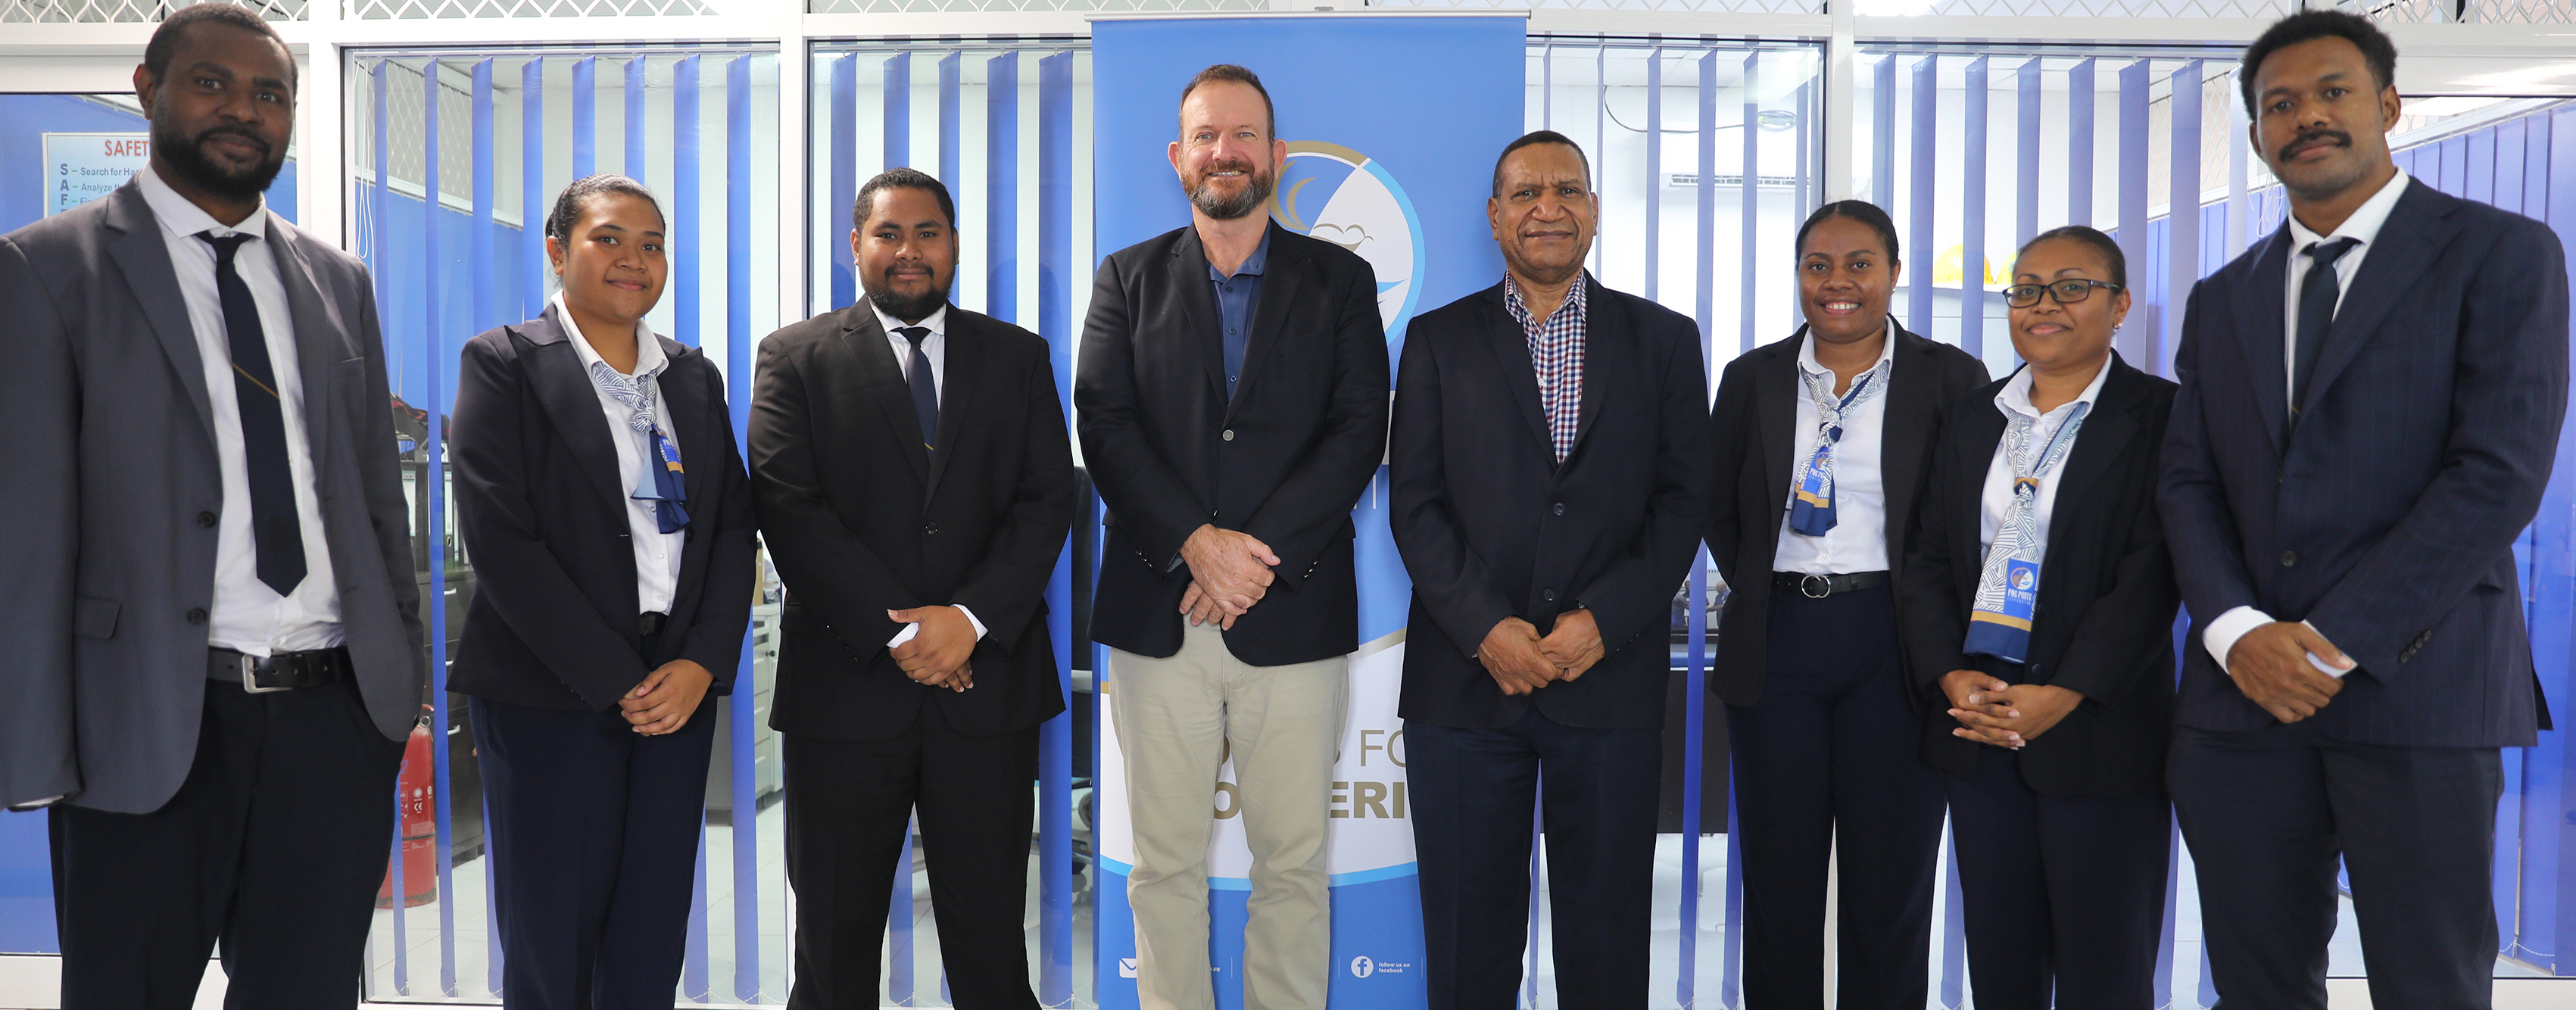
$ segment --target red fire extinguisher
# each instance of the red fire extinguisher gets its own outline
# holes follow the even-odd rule
[[[439,893],[435,865],[436,828],[435,807],[435,781],[431,747],[432,733],[425,719],[410,733],[398,777],[398,815],[401,869],[406,892],[405,907],[416,907],[435,901]],[[390,908],[393,883],[391,860],[376,902],[376,908]]]

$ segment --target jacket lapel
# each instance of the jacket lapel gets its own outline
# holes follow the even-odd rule
[[[1485,292],[1490,347],[1506,386],[1510,389],[1526,426],[1553,462],[1552,433],[1545,418],[1525,330],[1506,307],[1504,288],[1499,283]]]
[[[909,388],[888,338],[872,309],[864,302],[843,310],[850,314],[840,335],[846,348],[850,351],[868,388],[913,470],[916,480],[927,482],[930,462],[919,420],[912,410]]]
[[[2328,331],[2308,389],[2301,393],[2303,403],[2315,404],[2356,356],[2401,297],[2426,273],[2437,252],[2449,243],[2458,229],[2449,219],[2455,201],[2411,180],[2379,231],[2373,248],[2361,263]]]
[[[958,430],[964,423],[983,370],[979,366],[984,359],[982,335],[961,311],[951,306],[948,312],[940,389],[936,452],[930,454],[924,498],[925,507],[936,492],[948,461],[959,444]]]
[[[1934,365],[1935,345],[1890,321],[1890,331],[1898,346],[1891,360],[1881,438],[1881,471],[1886,501],[1886,542],[1891,545],[1903,545],[1925,453],[1931,442],[1921,434],[1933,430],[1940,406],[1940,376]],[[1891,565],[1901,564],[1901,551],[1891,551]]]
[[[322,487],[331,454],[321,450],[334,423],[332,407],[338,402],[332,386],[333,364],[344,358],[338,335],[345,331],[329,311],[300,246],[300,237],[270,213],[265,238],[271,249],[287,297],[302,383],[301,407],[314,480]]]
[[[1185,228],[1174,248],[1171,279],[1183,310],[1184,329],[1168,338],[1181,342],[1180,352],[1199,356],[1218,403],[1228,400],[1223,370],[1223,349],[1221,335],[1221,315],[1208,279],[1210,266],[1195,228]]]
[[[682,376],[682,366],[702,353],[665,337],[656,337],[670,363],[663,371],[656,383],[665,414],[678,422],[668,426],[676,436],[681,454],[685,503],[692,515],[691,529],[696,530],[695,515],[713,512],[713,504],[702,495],[708,476],[721,454],[716,441],[721,428],[714,420],[703,383]],[[647,466],[659,465],[660,460],[648,460]]]
[[[1756,350],[1761,357],[1755,367],[1756,419],[1769,501],[1785,510],[1796,462],[1793,458],[1796,426],[1800,422],[1795,407],[1798,353],[1808,329],[1803,326],[1791,337]]]
[[[599,494],[622,511],[630,492],[622,486],[616,455],[593,381],[585,372],[579,354],[570,342],[577,339],[551,303],[538,318],[520,326],[519,335],[531,343],[528,367],[532,386],[546,413]]]
[[[2139,414],[2147,405],[2137,371],[2115,353],[2105,367],[2112,370],[2079,431],[2055,488],[2048,542],[2056,544],[2060,520],[2084,509],[2077,504],[2086,490],[2107,475],[2130,441],[2144,430]]]
[[[1985,549],[1982,534],[1985,476],[1992,466],[1992,454],[2005,434],[2008,422],[2002,411],[1988,404],[1982,409],[1966,411],[1950,420],[1960,428],[1955,435],[1945,432],[1940,439],[1944,452],[1956,452],[1954,460],[1963,479],[1958,482],[1956,498],[1948,502],[1926,502],[1925,508],[1951,508],[1952,557],[1967,560],[1959,566],[1972,588],[1981,577]]]
[[[1279,353],[1279,338],[1290,307],[1296,303],[1307,263],[1288,243],[1278,242],[1274,233],[1247,342],[1243,371],[1237,381],[1235,395],[1230,399],[1226,415],[1230,424],[1238,404],[1244,402],[1264,364]],[[1203,283],[1197,289],[1213,300],[1207,284]],[[1220,390],[1222,386],[1222,344],[1219,348]],[[1284,233],[1275,222],[1269,227]]]
[[[2285,441],[2287,421],[2285,350],[2287,305],[2286,264],[2290,242],[2286,221],[2262,247],[2254,262],[2252,276],[2237,292],[2234,327],[2237,348],[2243,356],[2244,377],[2251,382],[2257,407],[2276,453]]]
[[[211,439],[214,433],[204,362],[160,227],[135,183],[129,182],[111,194],[106,224],[123,234],[109,243],[109,250],[163,347],[205,433]]]
[[[1586,284],[1586,333],[1584,359],[1581,364],[1583,378],[1577,431],[1568,455],[1569,460],[1580,450],[1608,396],[1603,376],[1625,365],[1620,354],[1628,348],[1622,339],[1632,331],[1623,306],[1592,280],[1587,271],[1578,282]]]

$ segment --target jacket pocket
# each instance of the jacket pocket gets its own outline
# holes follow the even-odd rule
[[[113,638],[121,607],[118,601],[77,596],[73,616],[73,629],[76,635],[97,639]]]

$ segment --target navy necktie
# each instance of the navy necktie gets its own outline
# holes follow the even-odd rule
[[[2309,394],[2310,383],[2339,299],[2339,278],[2334,263],[2360,243],[2359,239],[2347,237],[2342,239],[2311,244],[2303,252],[2314,261],[2303,283],[2298,308],[2292,395],[2290,401],[2291,420],[2295,423]]]
[[[909,376],[910,391],[926,451],[935,450],[938,417],[938,399],[933,368],[922,346],[930,332],[925,326],[896,327],[894,332],[910,341]]]
[[[290,595],[307,574],[299,517],[292,489],[282,404],[255,300],[235,267],[236,252],[254,236],[243,234],[219,237],[210,231],[197,235],[216,251],[216,279],[231,361],[252,510],[252,527],[256,576],[281,596]]]

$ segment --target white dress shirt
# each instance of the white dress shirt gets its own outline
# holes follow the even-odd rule
[[[1822,536],[1809,536],[1792,531],[1786,523],[1797,485],[1818,444],[1820,413],[1804,375],[1824,376],[1830,389],[1835,375],[1816,360],[1812,333],[1801,345],[1797,364],[1802,375],[1797,379],[1790,497],[1784,497],[1774,563],[1774,571],[1813,574],[1843,574],[1886,570],[1890,567],[1886,531],[1886,494],[1881,472],[1882,429],[1891,392],[1883,388],[1847,413],[1841,437],[1836,444],[1832,488],[1836,525]],[[1898,330],[1891,316],[1878,363],[1883,365],[1892,360]]]
[[[2030,447],[2033,465],[2080,404],[2095,404],[2109,374],[2108,357],[2078,397],[2042,414],[2029,399],[2034,377],[2028,366],[2017,371],[1992,401],[2008,420],[2015,416],[2034,418]],[[1999,438],[1985,481],[1981,499],[1980,546],[1990,550],[2001,525],[2009,520],[2014,507],[2016,475],[2012,464],[2009,423],[2005,435]],[[2044,560],[2056,496],[2068,463],[2062,458],[2048,474],[2040,478],[2033,511],[2037,541],[2027,548],[2029,560],[2038,565]],[[2071,458],[2073,447],[2070,443],[2065,454]],[[2075,438],[2080,441],[2080,428]]]
[[[305,418],[301,365],[287,296],[266,231],[270,217],[263,202],[238,228],[226,226],[179,194],[148,167],[135,174],[136,185],[159,224],[187,310],[205,377],[223,497],[218,518],[215,576],[207,624],[209,644],[256,656],[337,647],[345,640],[333,567],[318,499]],[[229,340],[217,280],[216,250],[197,235],[250,235],[234,256],[235,269],[255,302],[280,400],[286,453],[305,558],[306,576],[283,598],[257,577],[251,496]]]
[[[944,397],[946,305],[942,306],[919,322],[907,324],[889,315],[870,301],[870,307],[883,328],[898,367],[906,382],[910,382],[912,341],[895,331],[896,327],[915,326],[927,328],[929,332],[921,342],[922,351],[933,371],[934,394]],[[889,648],[900,646],[918,635],[918,623],[907,623],[887,644]],[[952,604],[968,619],[978,641],[986,634],[986,627],[967,607]]]
[[[2287,402],[2296,403],[2298,307],[2311,261],[2305,250],[2320,242],[2351,237],[2360,241],[2333,264],[2338,281],[2338,312],[2343,298],[2349,295],[2361,264],[2374,247],[2376,237],[2409,184],[2410,177],[2401,169],[2342,223],[2331,235],[2320,236],[2297,219],[2295,212],[2287,217],[2288,243],[2283,351]],[[2233,645],[2246,633],[2276,618],[2251,606],[2238,606],[2218,616],[2203,629],[2203,645],[2224,671]],[[2332,676],[2341,677],[2346,671],[2334,669],[2311,654],[2311,664]]]
[[[649,432],[634,431],[628,423],[633,411],[593,381],[590,385],[598,402],[615,452],[637,573],[639,613],[668,613],[675,595],[686,532],[661,533],[656,503],[634,498],[631,493],[649,479],[647,466],[653,463]],[[633,369],[619,374],[646,377],[642,382],[653,391],[654,422],[676,447],[679,438],[658,386],[658,374],[669,361],[647,324],[639,319],[635,327],[637,354]],[[586,379],[592,375],[593,365],[605,363],[573,317],[559,290],[551,301],[558,318],[570,335]],[[683,457],[684,468],[693,462]]]

